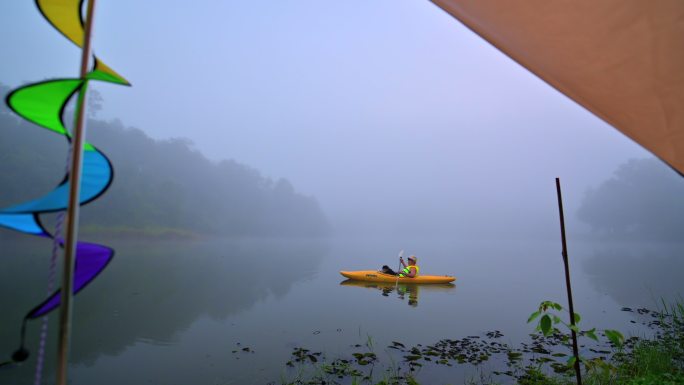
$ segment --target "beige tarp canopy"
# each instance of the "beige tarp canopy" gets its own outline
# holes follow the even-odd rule
[[[432,1],[503,52],[551,85],[610,124],[684,174],[684,0],[434,0]]]

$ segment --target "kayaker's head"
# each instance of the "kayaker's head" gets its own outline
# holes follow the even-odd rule
[[[417,258],[413,255],[411,255],[408,259],[409,265],[415,265],[417,261]]]

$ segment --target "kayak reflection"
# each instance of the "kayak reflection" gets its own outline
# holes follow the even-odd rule
[[[408,299],[408,306],[417,307],[420,293],[422,291],[432,292],[437,291],[446,291],[455,288],[455,285],[451,283],[439,284],[407,284],[403,283],[399,284],[379,282],[368,282],[348,279],[341,282],[340,285],[345,286],[352,286],[376,289],[380,291],[382,296],[389,297],[391,293],[396,292],[398,297],[402,300]]]

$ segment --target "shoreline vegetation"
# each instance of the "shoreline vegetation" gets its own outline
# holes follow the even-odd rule
[[[78,233],[86,237],[91,237],[97,239],[135,240],[182,241],[199,241],[215,239],[230,239],[232,236],[219,234],[195,232],[176,228],[158,227],[154,227],[134,228],[122,226],[108,226],[88,225],[80,228]],[[279,235],[256,235],[254,236],[233,236],[238,239],[250,238],[259,239],[264,238],[266,239],[279,238]],[[322,238],[326,235],[305,236],[295,236],[294,238]],[[287,236],[287,238],[293,238],[293,236]]]
[[[187,139],[177,138],[159,140],[151,138],[140,129],[125,126],[118,120],[104,121],[91,116],[88,121],[89,141],[100,148],[114,166],[114,177],[110,189],[97,200],[83,206],[80,215],[80,232],[98,234],[107,231],[117,237],[142,237],[184,239],[206,236],[271,236],[312,237],[329,235],[331,227],[316,198],[297,191],[290,181],[283,178],[273,179],[263,175],[260,171],[232,159],[210,160]],[[0,164],[0,207],[8,207],[40,197],[53,189],[64,177],[68,148],[65,140],[49,133],[35,134],[39,131],[35,126],[11,114],[6,107],[0,105],[0,125],[3,129],[0,153],[3,160]],[[51,229],[54,215],[40,215],[46,218],[46,228]],[[5,94],[10,90],[0,82],[0,93]]]
[[[273,381],[268,385],[333,385],[337,384],[368,385],[431,385],[437,382],[421,380],[420,372],[429,371],[431,366],[454,366],[465,365],[478,374],[465,379],[464,385],[516,384],[525,385],[571,385],[576,383],[570,357],[572,353],[569,341],[569,335],[555,329],[546,335],[540,330],[530,335],[530,340],[514,347],[501,342],[502,332],[491,331],[479,336],[470,336],[455,340],[444,339],[430,345],[407,346],[396,340],[384,349],[390,364],[384,364],[370,336],[365,343],[354,345],[355,351],[348,357],[327,358],[326,354],[301,347],[294,348],[289,361],[285,363],[286,370],[279,381]],[[582,383],[590,385],[667,385],[684,384],[684,305],[680,302],[657,310],[622,308],[622,311],[631,312],[642,319],[642,324],[654,333],[650,338],[632,336],[623,340],[612,338],[596,338],[596,342],[588,343],[586,338],[582,344]],[[454,385],[460,382],[451,381],[444,383]],[[487,362],[486,371],[481,365]],[[586,332],[580,332],[583,337],[587,337]]]
[[[161,227],[154,227],[134,228],[122,226],[114,226],[110,227],[106,226],[90,225],[80,227],[79,233],[85,237],[120,239],[130,240],[134,239],[155,240],[199,240],[211,238],[209,235],[181,229]]]
[[[79,239],[83,241],[95,241],[118,240],[133,241],[137,240],[152,241],[200,241],[216,239],[229,239],[233,238],[242,239],[248,238],[261,239],[276,239],[282,237],[277,235],[240,235],[236,236],[208,233],[204,233],[175,228],[161,227],[149,227],[137,228],[122,226],[114,226],[85,225],[79,227]],[[10,231],[0,231],[0,240],[33,239],[28,237],[24,234],[17,233]],[[323,239],[327,235],[317,235],[311,236],[304,235],[300,236],[286,236],[286,238],[302,238]]]

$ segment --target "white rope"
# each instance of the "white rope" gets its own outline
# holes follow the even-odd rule
[[[47,297],[53,293],[56,279],[57,259],[62,239],[62,229],[65,215],[65,211],[60,211],[57,215],[54,234],[53,235],[52,250],[48,278]],[[47,337],[49,317],[46,313],[42,318],[42,325],[34,379],[34,385],[40,385],[42,380],[42,372],[44,364],[45,348]],[[69,166],[71,162],[71,141],[70,143],[65,170],[67,176],[70,171]]]

